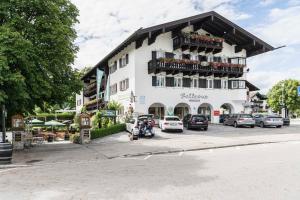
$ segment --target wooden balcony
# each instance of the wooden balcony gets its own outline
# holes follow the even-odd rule
[[[87,111],[93,111],[97,110],[98,107],[100,109],[105,107],[105,103],[104,103],[103,99],[100,98],[100,100],[99,98],[97,102],[97,99],[95,99],[90,101],[83,105],[86,106]]]
[[[165,72],[168,74],[175,74],[182,73],[185,75],[193,75],[198,73],[201,76],[208,76],[213,75],[216,77],[235,77],[237,78],[242,76],[243,74],[243,65],[232,64],[228,63],[205,62],[193,61],[187,61],[183,62],[182,60],[175,60],[166,62],[161,59],[155,59],[148,62],[148,74],[152,73],[156,74],[161,72]]]
[[[223,48],[223,41],[220,37],[220,39],[215,39],[212,37],[204,35],[199,35],[199,37],[193,37],[187,34],[180,34],[173,39],[173,46],[174,50],[181,48],[183,51],[189,49],[190,51],[194,51],[196,50],[199,52],[203,52],[208,53],[212,52],[214,54],[221,52]]]
[[[83,91],[83,95],[86,97],[89,97],[95,95],[97,92],[97,86],[95,81],[94,83],[92,83],[85,87]]]

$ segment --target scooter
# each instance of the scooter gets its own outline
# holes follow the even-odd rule
[[[143,128],[141,125],[140,130],[140,136],[143,137],[150,137],[150,138],[154,137],[155,133],[154,135],[154,131],[151,125],[149,124],[145,125]]]

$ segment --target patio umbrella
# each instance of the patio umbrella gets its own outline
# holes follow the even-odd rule
[[[53,127],[60,126],[66,126],[66,125],[57,121],[53,120],[50,121],[46,122],[45,121],[45,126],[51,126],[52,128],[52,133],[53,131]]]
[[[45,126],[66,126],[66,125],[57,121],[53,120],[50,121],[46,122],[45,121]]]
[[[35,119],[28,121],[27,125],[28,124],[34,124],[32,125],[40,124],[44,124],[44,122],[40,120],[36,119]]]

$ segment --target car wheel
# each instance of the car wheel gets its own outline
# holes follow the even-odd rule
[[[250,127],[252,128],[256,127],[254,126],[254,125]]]
[[[208,127],[206,127],[202,130],[207,131],[208,129]]]
[[[278,125],[280,126],[277,126],[277,128],[281,128],[283,126]]]
[[[238,126],[237,122],[234,122],[234,127],[237,128],[238,128]]]
[[[260,127],[263,128],[265,127],[263,122],[260,122]]]

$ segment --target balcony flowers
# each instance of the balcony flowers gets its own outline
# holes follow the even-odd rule
[[[189,65],[187,64],[193,65],[200,64],[200,61],[195,60],[183,59],[167,58],[160,58],[159,61],[164,63],[175,64],[184,64]]]
[[[228,67],[241,68],[245,67],[245,65],[239,64],[228,63],[216,62],[209,62],[209,65],[213,67],[213,68],[226,67]]]
[[[211,36],[195,33],[183,33],[183,34],[185,37],[199,41],[208,42],[214,42],[221,43],[225,40],[224,39],[219,37]]]

